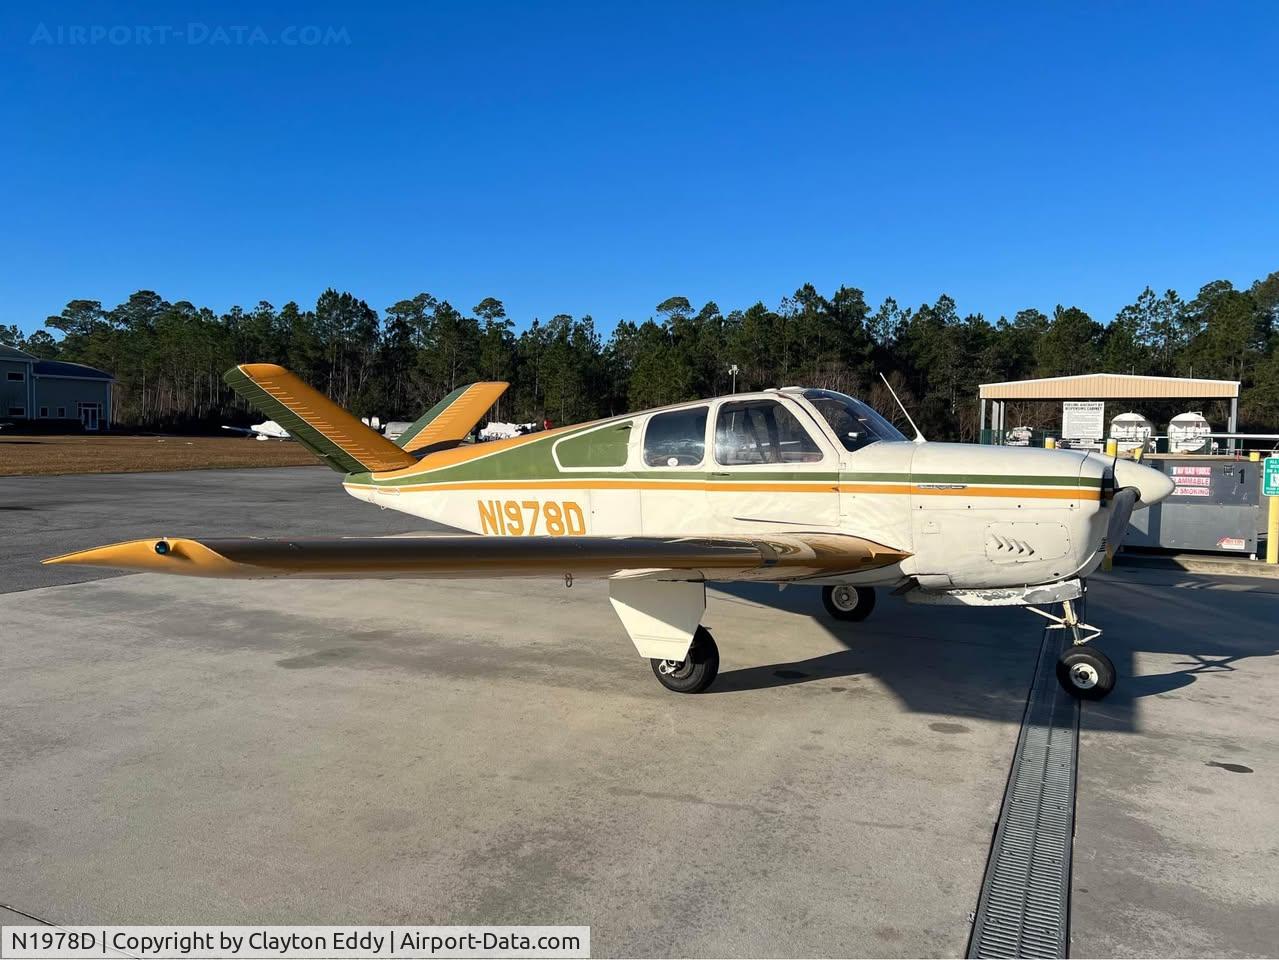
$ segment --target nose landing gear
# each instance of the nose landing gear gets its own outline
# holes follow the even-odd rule
[[[1056,668],[1056,674],[1060,684],[1070,694],[1080,699],[1101,700],[1113,690],[1116,680],[1116,673],[1112,661],[1092,643],[1102,635],[1100,629],[1082,621],[1077,614],[1072,600],[1063,600],[1062,615],[1058,616],[1035,606],[1027,606],[1029,610],[1053,622],[1051,629],[1070,629],[1073,644],[1059,656]]]

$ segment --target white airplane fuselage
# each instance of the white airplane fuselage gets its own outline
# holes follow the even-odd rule
[[[893,566],[810,583],[892,584],[913,580],[927,590],[982,589],[1054,583],[1091,573],[1102,562],[1114,486],[1136,486],[1154,503],[1171,487],[1161,473],[1132,463],[1080,452],[889,439],[848,450],[833,425],[801,391],[790,389],[717,398],[438,454],[413,469],[347,476],[345,487],[356,498],[474,533],[501,536],[766,536],[805,532],[852,534],[912,554]],[[748,463],[754,449],[724,451],[724,421],[751,402],[779,404],[808,435],[789,442],[803,448],[800,460]],[[670,441],[671,455],[663,464],[663,449],[650,434],[657,416],[678,423],[677,414],[706,411],[702,435]],[[768,438],[761,438],[759,457],[767,455]]]

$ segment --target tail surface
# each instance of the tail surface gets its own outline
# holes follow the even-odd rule
[[[225,382],[247,402],[286,429],[291,436],[332,468],[343,473],[392,470],[414,465],[418,459],[385,438],[285,368],[272,364],[242,364],[224,374]]]
[[[505,392],[510,384],[504,382],[479,382],[455,390],[432,407],[394,441],[406,451],[424,453],[454,445],[462,440]]]

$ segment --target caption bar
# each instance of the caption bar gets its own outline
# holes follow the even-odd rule
[[[339,957],[460,958],[590,958],[590,928],[586,926],[96,926],[55,927],[49,926],[5,926],[0,941],[0,958],[131,957],[149,960],[186,960],[204,958],[294,958],[298,960]]]

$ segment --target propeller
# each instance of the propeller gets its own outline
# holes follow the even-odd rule
[[[1127,532],[1131,516],[1139,497],[1138,488],[1126,487],[1116,491],[1111,501],[1111,514],[1106,534],[1106,556],[1107,564],[1111,563]]]

